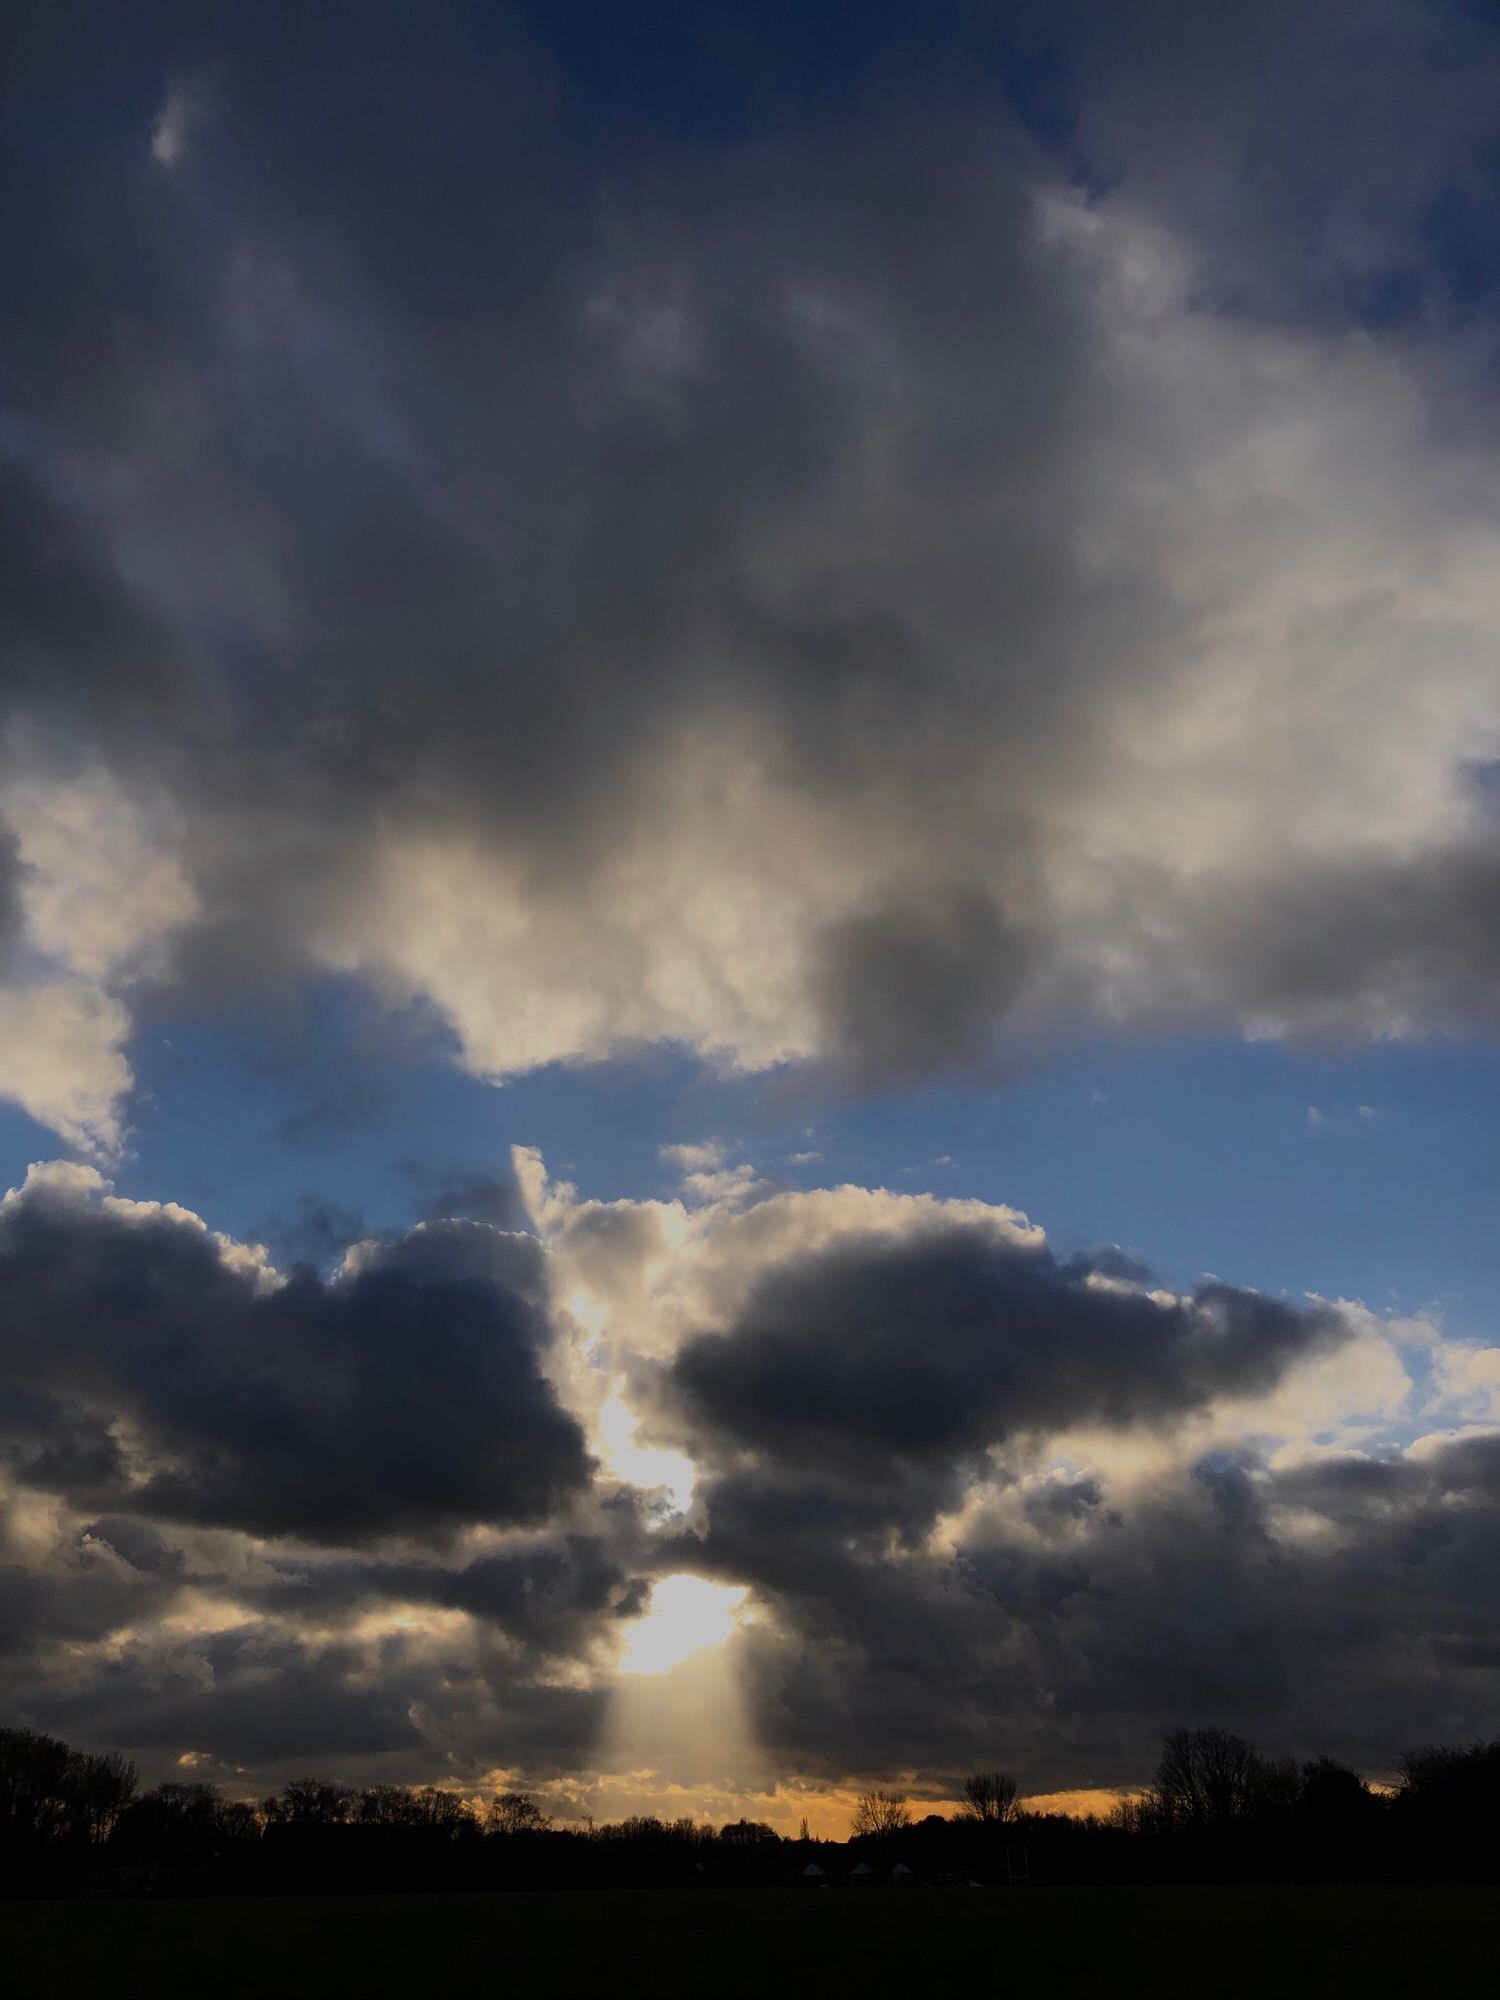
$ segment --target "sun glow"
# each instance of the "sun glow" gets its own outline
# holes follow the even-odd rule
[[[744,1628],[752,1614],[745,1608],[747,1591],[682,1572],[656,1581],[650,1610],[629,1629],[612,1692],[608,1723],[600,1749],[600,1771],[609,1778],[654,1801],[650,1810],[664,1812],[667,1801],[698,1800],[697,1812],[710,1800],[765,1792],[775,1780],[753,1738],[742,1687]]]
[[[747,1594],[744,1589],[718,1584],[686,1573],[660,1579],[653,1588],[651,1609],[630,1627],[619,1663],[620,1674],[657,1675],[674,1669],[697,1654],[722,1645],[733,1633]]]
[[[696,1473],[694,1463],[683,1453],[639,1443],[637,1421],[621,1396],[618,1383],[598,1412],[598,1433],[601,1452],[608,1469],[620,1478],[645,1488],[665,1488],[675,1510],[682,1512],[692,1503]]]

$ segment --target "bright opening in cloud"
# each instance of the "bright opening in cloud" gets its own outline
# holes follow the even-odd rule
[[[637,1421],[617,1390],[603,1403],[598,1416],[599,1445],[606,1467],[618,1477],[644,1488],[665,1488],[673,1507],[681,1513],[692,1503],[697,1472],[692,1460],[680,1452],[639,1444]],[[686,1578],[682,1581],[702,1582],[698,1579]]]
[[[668,1672],[702,1651],[720,1646],[732,1634],[747,1594],[744,1588],[721,1585],[686,1573],[660,1579],[653,1588],[651,1610],[631,1626],[619,1667],[621,1674],[654,1675]]]

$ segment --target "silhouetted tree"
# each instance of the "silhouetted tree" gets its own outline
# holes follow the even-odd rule
[[[0,1729],[0,1840],[11,1850],[43,1848],[66,1840],[91,1849],[107,1841],[118,1819],[136,1793],[136,1768],[119,1754],[76,1751],[61,1740],[34,1731]]]
[[[347,1824],[354,1816],[358,1796],[349,1788],[339,1784],[308,1779],[294,1781],[263,1802],[262,1812],[267,1823],[275,1825],[322,1826]]]
[[[431,1786],[419,1787],[384,1785],[365,1788],[359,1795],[354,1815],[359,1823],[397,1828],[453,1839],[477,1829],[472,1809],[464,1798]]]
[[[1013,1822],[1020,1815],[1017,1803],[1018,1786],[1014,1779],[997,1771],[975,1772],[965,1779],[962,1786],[963,1798],[959,1814],[962,1819],[988,1825],[1001,1825]]]
[[[317,1780],[296,1780],[257,1807],[195,1782],[168,1783],[135,1797],[135,1769],[118,1755],[83,1752],[35,1731],[0,1729],[0,1895],[54,1895],[84,1886],[109,1856],[112,1884],[167,1893],[285,1894],[589,1886],[749,1885],[793,1880],[813,1851],[832,1868],[836,1843],[811,1843],[805,1819],[795,1846],[762,1822],[741,1819],[719,1827],[643,1814],[606,1827],[554,1828],[531,1794],[501,1793],[481,1817],[463,1796],[437,1787],[372,1786],[359,1793]],[[1165,1742],[1156,1785],[1103,1821],[1023,1811],[1011,1781],[994,1772],[972,1774],[957,1817],[929,1814],[914,1824],[902,1794],[875,1789],[859,1799],[852,1828],[856,1841],[887,1841],[879,1867],[895,1859],[889,1837],[900,1832],[902,1861],[931,1883],[1003,1879],[999,1842],[983,1837],[985,1825],[1014,1826],[1024,1835],[1035,1879],[1066,1882],[1306,1879],[1480,1878],[1500,1869],[1500,1741],[1413,1750],[1392,1799],[1371,1791],[1356,1772],[1322,1757],[1304,1764],[1263,1756],[1245,1740],[1214,1728],[1175,1731]],[[481,1828],[522,1838],[481,1840]]]
[[[0,1830],[11,1844],[50,1840],[66,1830],[70,1822],[70,1783],[77,1755],[61,1740],[30,1730],[0,1729]]]
[[[171,1868],[202,1868],[223,1857],[227,1849],[246,1846],[260,1836],[261,1822],[257,1809],[243,1801],[224,1800],[213,1786],[198,1782],[165,1783],[146,1793],[120,1815],[115,1832],[120,1851],[144,1863]]]
[[[1422,1845],[1463,1857],[1468,1866],[1480,1865],[1486,1858],[1500,1858],[1500,1739],[1463,1746],[1429,1746],[1409,1753],[1402,1761],[1400,1785],[1394,1802],[1399,1822],[1414,1832]]]
[[[99,1753],[74,1753],[69,1775],[73,1831],[93,1846],[103,1846],[109,1839],[120,1818],[136,1796],[138,1777],[136,1766],[117,1752]]]
[[[855,1837],[885,1837],[901,1831],[909,1824],[909,1813],[904,1794],[893,1793],[878,1789],[861,1795],[857,1801],[852,1820],[852,1832]]]
[[[553,1822],[531,1795],[523,1792],[508,1792],[495,1796],[487,1810],[485,1820],[486,1830],[491,1833],[507,1835],[534,1834],[548,1830]]]
[[[1267,1789],[1267,1765],[1248,1740],[1215,1727],[1175,1730],[1165,1739],[1154,1790],[1161,1814],[1171,1826],[1205,1827],[1249,1816],[1264,1808]]]
[[[1378,1809],[1378,1801],[1357,1773],[1324,1756],[1304,1763],[1301,1770],[1297,1807],[1298,1817],[1316,1826],[1343,1828],[1368,1820],[1372,1811]]]

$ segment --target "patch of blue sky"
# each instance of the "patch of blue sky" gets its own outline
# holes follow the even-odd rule
[[[814,1092],[800,1077],[723,1075],[684,1054],[651,1049],[598,1065],[550,1068],[497,1086],[464,1074],[441,1027],[417,1015],[391,1020],[355,982],[328,980],[274,1016],[242,1014],[236,1022],[157,1021],[135,1039],[129,1150],[112,1172],[122,1194],[180,1200],[236,1236],[269,1234],[310,1195],[377,1231],[402,1226],[454,1175],[506,1175],[511,1144],[533,1145],[588,1197],[637,1199],[672,1192],[677,1176],[662,1147],[713,1138],[768,1178],[806,1187],[854,1182],[1012,1203],[1044,1225],[1060,1250],[1117,1242],[1175,1286],[1207,1273],[1274,1291],[1356,1297],[1381,1313],[1437,1309],[1456,1335],[1493,1339],[1500,1278],[1500,1153],[1495,1130],[1500,1051],[1470,1044],[1376,1045],[1342,1053],[1236,1040],[1080,1044],[1009,1080],[938,1085],[853,1102]],[[63,1147],[20,1111],[0,1112],[0,1163],[8,1183]]]

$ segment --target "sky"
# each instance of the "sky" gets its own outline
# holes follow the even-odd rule
[[[942,1806],[970,1768],[1003,1767],[1036,1798],[1098,1798],[1145,1782],[1166,1729],[1205,1722],[1384,1776],[1416,1742],[1496,1734],[1500,1553],[1500,1045],[1500,20],[1480,4],[856,4],[42,5],[7,11],[0,199],[9,313],[0,413],[0,1714],[251,1796],[297,1776],[532,1789],[562,1816],[659,1809],[837,1828],[850,1795],[876,1782]]]

